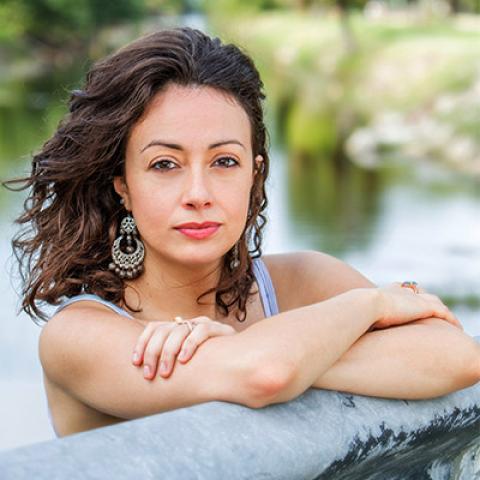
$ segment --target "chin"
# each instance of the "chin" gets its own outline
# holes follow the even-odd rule
[[[215,248],[215,252],[201,252],[201,248],[197,246],[195,249],[195,252],[184,252],[184,254],[175,256],[175,259],[183,264],[186,264],[192,267],[197,267],[208,266],[218,262],[222,260],[222,258],[225,253],[216,249]]]

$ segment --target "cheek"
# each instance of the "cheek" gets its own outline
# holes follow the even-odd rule
[[[139,231],[144,234],[148,231],[156,230],[160,227],[167,227],[174,207],[171,203],[171,196],[166,194],[159,189],[154,190],[140,189],[131,193],[132,205],[132,213],[138,226]]]
[[[218,189],[217,204],[221,205],[233,216],[240,217],[245,216],[249,206],[250,186],[247,182],[240,182],[223,185]]]

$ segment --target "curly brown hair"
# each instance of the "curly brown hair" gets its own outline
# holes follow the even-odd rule
[[[68,112],[53,135],[33,157],[31,175],[2,182],[10,190],[29,190],[22,214],[16,219],[16,223],[25,226],[12,240],[13,251],[18,262],[22,284],[22,308],[36,323],[36,318],[47,321],[47,316],[41,308],[42,303],[58,305],[63,298],[85,293],[92,293],[117,304],[122,300],[126,305],[124,280],[108,269],[111,258],[111,246],[117,233],[119,224],[126,212],[113,188],[113,177],[124,174],[125,149],[129,133],[155,95],[172,83],[183,86],[198,85],[212,87],[235,98],[245,110],[250,120],[253,157],[260,154],[263,158],[252,188],[246,225],[238,242],[240,264],[235,268],[230,268],[233,252],[233,247],[224,256],[218,285],[202,293],[197,299],[215,291],[216,307],[227,316],[231,307],[237,305],[236,317],[239,322],[246,319],[246,303],[254,280],[252,258],[261,257],[262,230],[267,220],[263,212],[267,206],[265,183],[269,172],[268,135],[263,118],[262,100],[266,98],[259,74],[251,58],[241,47],[231,44],[223,44],[219,38],[212,38],[198,30],[186,26],[162,30],[140,38],[94,64],[87,74],[84,87],[71,93]]]

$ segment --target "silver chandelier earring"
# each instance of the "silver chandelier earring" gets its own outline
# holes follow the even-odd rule
[[[143,264],[145,252],[143,242],[136,236],[138,234],[134,218],[128,212],[127,216],[122,219],[120,229],[120,236],[116,238],[113,244],[111,252],[113,262],[109,264],[109,269],[115,272],[121,278],[125,278],[132,279],[138,277],[143,271]],[[121,248],[126,239],[125,253]],[[135,242],[135,248],[133,245]]]
[[[239,249],[238,242],[236,242],[233,251],[232,259],[230,262],[230,269],[233,270],[239,266],[240,264],[239,253]]]

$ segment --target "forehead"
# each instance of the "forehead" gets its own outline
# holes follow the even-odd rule
[[[183,86],[172,84],[155,96],[146,109],[142,117],[132,129],[129,141],[135,143],[149,141],[155,138],[174,140],[187,146],[204,145],[226,138],[236,138],[246,145],[250,145],[250,123],[249,118],[243,107],[232,97],[211,87],[201,86]]]

